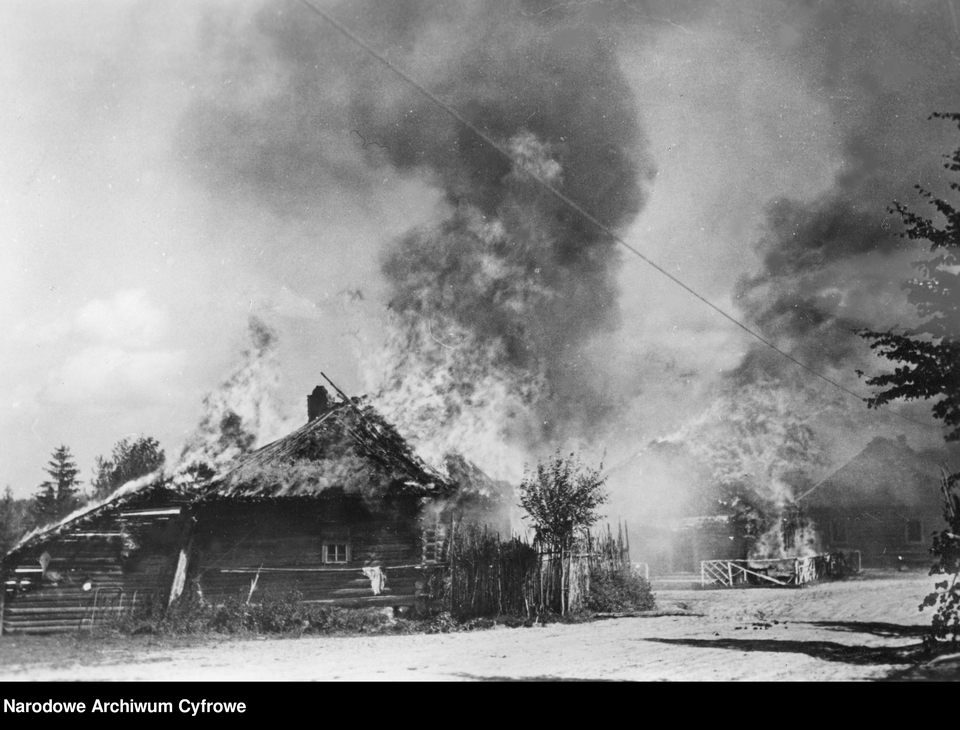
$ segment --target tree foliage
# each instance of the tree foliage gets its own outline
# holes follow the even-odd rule
[[[64,444],[55,449],[45,470],[51,479],[43,482],[33,501],[32,512],[38,526],[57,520],[73,511],[79,505],[78,494],[81,482],[77,478],[79,472],[70,449]]]
[[[9,551],[28,528],[28,511],[30,500],[20,500],[14,499],[11,487],[7,485],[2,499],[0,499],[0,557]]]
[[[535,529],[537,541],[548,546],[566,548],[577,532],[588,528],[598,520],[597,508],[608,500],[608,496],[604,489],[605,479],[601,473],[602,467],[595,469],[584,466],[574,454],[565,456],[558,450],[550,459],[539,462],[534,470],[526,473],[519,489],[521,506],[526,510]]]
[[[126,438],[117,442],[109,459],[98,457],[95,462],[94,477],[91,482],[93,499],[104,499],[125,483],[151,473],[162,467],[165,461],[165,453],[155,438],[142,436],[132,441]]]
[[[905,225],[904,238],[929,243],[930,256],[913,264],[918,275],[905,284],[908,301],[915,306],[921,321],[917,326],[900,332],[861,330],[859,334],[871,342],[870,347],[887,360],[900,364],[894,371],[869,378],[867,384],[885,389],[868,400],[868,406],[878,407],[897,399],[937,399],[932,408],[933,415],[947,427],[946,441],[960,441],[960,209],[917,184],[917,191],[936,211],[942,219],[941,223],[914,212],[897,201],[890,212],[898,214]],[[945,169],[955,173],[960,172],[960,147],[946,158]],[[960,128],[960,113],[937,114],[932,117],[954,120]],[[948,184],[953,193],[960,192],[960,183],[954,181]]]
[[[905,225],[904,238],[929,243],[930,256],[914,264],[918,276],[906,283],[908,301],[916,307],[921,323],[903,332],[862,330],[859,334],[872,342],[870,347],[888,360],[901,364],[892,372],[869,378],[866,383],[886,389],[868,400],[868,406],[877,407],[896,399],[937,399],[932,406],[933,416],[944,423],[946,441],[960,441],[960,209],[917,184],[914,189],[936,210],[939,221],[914,212],[899,202],[890,211],[897,213]],[[960,475],[944,473],[942,484],[947,528],[934,537],[931,553],[939,560],[930,570],[930,575],[951,575],[949,579],[937,583],[934,591],[925,598],[920,608],[935,607],[931,637],[935,640],[951,637],[956,642],[960,635],[960,497],[955,493]],[[953,173],[960,173],[960,147],[946,158],[944,168]],[[960,113],[935,113],[931,118],[950,119],[960,127]],[[960,182],[951,181],[948,186],[953,193],[960,193]]]
[[[931,607],[935,609],[931,627],[931,635],[934,640],[952,639],[955,644],[960,640],[960,489],[960,474],[951,474],[944,473],[941,482],[944,501],[944,516],[948,527],[934,536],[931,552],[939,561],[931,567],[930,575],[951,576],[936,583],[934,591],[925,597],[920,609]]]

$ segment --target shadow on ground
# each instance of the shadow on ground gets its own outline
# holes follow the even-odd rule
[[[848,621],[844,622],[828,621],[810,621],[808,622],[794,622],[794,624],[802,624],[824,628],[831,630],[858,633],[870,634],[881,637],[900,638],[923,638],[931,629],[926,625],[905,625],[881,622],[868,622]]]
[[[944,659],[931,661],[907,668],[896,670],[886,677],[884,681],[947,681],[960,682],[960,654]]]
[[[610,679],[586,678],[577,678],[553,676],[524,676],[520,677],[498,676],[482,676],[460,673],[453,676],[463,679],[477,681],[527,682],[622,682],[630,680]]]
[[[828,661],[839,662],[859,666],[913,664],[922,648],[921,644],[912,645],[905,647],[877,647],[853,646],[825,641],[781,640],[773,639],[684,639],[648,638],[643,641],[699,648],[731,650],[745,652],[797,653]]]

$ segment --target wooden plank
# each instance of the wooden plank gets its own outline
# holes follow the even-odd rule
[[[760,578],[779,585],[784,586],[789,585],[781,581],[775,579],[769,576],[758,573],[750,570],[746,568],[741,568],[744,573],[748,573],[756,576]]]
[[[411,606],[416,604],[416,595],[410,595],[380,596],[372,596],[364,598],[353,598],[321,599],[304,601],[304,603],[327,605],[331,605],[339,607],[352,607],[357,608],[383,606],[387,607],[398,606]]]
[[[263,573],[339,573],[348,572],[352,573],[361,572],[363,567],[380,567],[387,571],[392,571],[412,569],[423,569],[432,568],[438,565],[443,565],[447,563],[392,565],[386,563],[378,566],[361,566],[345,568],[330,568],[322,567],[300,568],[276,567],[264,567],[260,568],[248,567],[224,568],[218,570],[221,573],[253,574],[258,572]]]
[[[128,610],[129,606],[121,606],[99,605],[95,607],[91,604],[86,606],[60,607],[25,607],[11,608],[9,612],[9,616],[13,617],[25,615],[54,614],[72,615],[77,613],[82,614],[86,614],[95,610],[98,613],[104,611],[124,611]]]
[[[0,567],[0,637],[2,637],[4,632],[4,617],[5,605],[6,587],[5,589],[6,581],[6,576]]]
[[[368,596],[372,595],[372,590],[369,585],[365,588],[347,588],[337,589],[331,592],[335,595],[347,595]],[[379,595],[392,595],[393,593],[390,588],[384,588]]]

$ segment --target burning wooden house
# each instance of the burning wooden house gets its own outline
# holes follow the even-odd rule
[[[244,593],[297,591],[304,600],[347,606],[412,606],[423,568],[441,558],[443,526],[439,512],[455,491],[451,484],[420,461],[395,430],[373,411],[347,399],[333,405],[321,386],[308,399],[309,422],[288,436],[259,450],[227,475],[216,481],[190,506],[194,524],[189,541],[185,586],[209,602]]]
[[[929,554],[933,532],[942,528],[943,520],[939,486],[939,466],[944,454],[913,451],[902,436],[897,440],[876,437],[858,455],[798,500],[817,527],[821,544],[826,551],[859,551],[864,567],[891,567],[911,563],[924,565],[933,561]]]
[[[430,469],[376,411],[344,396],[335,404],[320,386],[308,398],[308,422],[289,435],[258,450],[229,471],[196,490],[178,491],[158,483],[127,486],[108,500],[28,537],[3,559],[0,623],[4,632],[75,630],[139,601],[158,601],[165,605],[188,593],[211,603],[233,598],[257,601],[266,592],[296,592],[302,600],[344,606],[412,606],[425,572],[443,558],[447,520],[472,499],[461,488],[460,479],[497,486],[465,462],[451,465],[452,480]],[[493,501],[481,494],[473,501],[489,504]]]

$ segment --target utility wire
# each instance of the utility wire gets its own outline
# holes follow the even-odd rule
[[[781,349],[745,324],[710,301],[626,241],[587,211],[578,203],[530,171],[521,167],[522,171],[541,188],[575,211],[604,234],[673,282],[701,302],[754,338],[811,374],[861,402],[868,402],[868,399],[809,366]],[[404,80],[451,117],[470,130],[492,148],[512,163],[515,159],[507,150],[443,100],[381,54],[368,43],[323,10],[317,7],[308,0],[300,0],[301,3],[378,61]],[[874,406],[878,410],[884,410],[891,414],[923,427],[934,428],[938,426],[920,421],[882,406]]]

